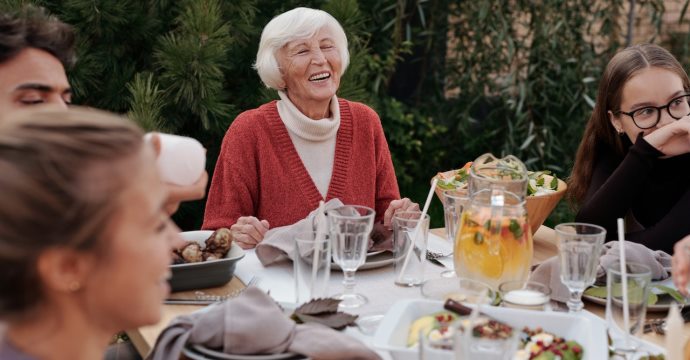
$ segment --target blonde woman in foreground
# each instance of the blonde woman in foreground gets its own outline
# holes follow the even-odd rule
[[[162,301],[169,291],[167,281],[171,249],[178,232],[164,209],[167,194],[156,170],[154,148],[143,141],[141,130],[127,120],[101,112],[74,109],[65,111],[15,113],[0,125],[0,269],[0,320],[8,325],[0,337],[0,360],[51,359],[101,359],[111,336],[119,330],[155,323],[160,319]]]

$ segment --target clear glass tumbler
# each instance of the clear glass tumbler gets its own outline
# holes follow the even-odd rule
[[[634,263],[626,263],[626,275],[625,290],[619,262],[615,262],[607,270],[607,293],[606,316],[609,334],[612,339],[612,350],[618,353],[633,355],[639,346],[639,342],[635,340],[635,337],[642,334],[651,282],[651,269],[646,265]],[[623,293],[627,293],[627,310],[624,305]],[[627,330],[625,324],[626,312],[627,311]],[[629,336],[626,337],[626,330]]]
[[[395,260],[394,268],[395,274],[395,284],[401,286],[420,286],[424,280],[428,232],[430,219],[427,213],[422,218],[422,212],[418,211],[399,211],[393,217],[392,222],[394,235],[393,238],[393,253]]]
[[[330,280],[331,252],[331,244],[327,234],[320,234],[312,231],[297,234],[295,238],[295,247],[293,257],[296,303],[301,304],[316,298],[324,298],[329,296],[328,287]]]
[[[444,222],[447,240],[454,243],[456,238],[462,213],[467,205],[469,204],[470,198],[466,190],[465,189],[461,190],[452,189],[450,190],[443,190]],[[447,277],[451,278],[456,276],[455,270],[446,270],[440,273],[441,277]],[[451,252],[448,256],[452,255]]]

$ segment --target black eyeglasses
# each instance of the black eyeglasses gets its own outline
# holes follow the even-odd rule
[[[631,117],[636,126],[641,129],[648,129],[654,127],[659,123],[661,116],[661,110],[666,109],[668,113],[673,119],[678,120],[685,116],[690,115],[690,94],[686,94],[677,97],[670,101],[667,105],[659,107],[651,106],[643,107],[629,112],[617,111],[613,114],[616,115],[623,114]]]

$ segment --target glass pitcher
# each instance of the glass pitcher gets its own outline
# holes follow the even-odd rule
[[[490,154],[484,154],[475,160],[470,169],[469,189],[470,203],[462,214],[455,244],[454,259],[457,276],[482,281],[496,290],[501,283],[508,281],[526,280],[529,274],[533,253],[532,237],[528,222],[525,201],[528,179],[526,167],[521,161],[512,155],[499,159]]]

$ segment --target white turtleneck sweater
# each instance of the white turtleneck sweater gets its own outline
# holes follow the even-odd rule
[[[332,174],[337,133],[340,123],[339,102],[334,94],[330,104],[331,117],[317,120],[312,119],[301,113],[289,99],[286,92],[278,91],[281,100],[277,102],[277,109],[280,117],[286,128],[299,156],[316,187],[322,196],[326,197]]]

